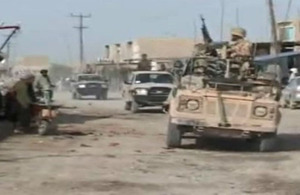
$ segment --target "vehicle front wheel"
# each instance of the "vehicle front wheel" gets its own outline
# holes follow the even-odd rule
[[[277,139],[274,137],[270,138],[266,138],[258,140],[257,145],[258,143],[258,148],[259,152],[271,152],[276,150],[276,147]]]
[[[170,119],[168,126],[167,138],[166,143],[169,148],[177,148],[181,146],[182,138],[182,134],[181,130],[180,130],[178,125],[171,122],[171,120]]]
[[[107,100],[108,98],[108,93],[106,92],[105,91],[102,95],[102,100]]]
[[[72,99],[76,100],[77,98],[76,93],[73,92],[72,95]]]
[[[295,108],[297,107],[295,103],[290,99],[289,104],[289,108],[293,110],[293,109],[297,109]]]
[[[78,93],[74,92],[73,91],[72,97],[74,100],[78,100],[82,98],[81,97]]]
[[[281,98],[280,101],[280,106],[283,108],[287,108],[287,103],[285,99],[283,98]]]
[[[131,107],[131,102],[125,102],[125,107],[124,107],[126,111],[130,111]]]
[[[102,98],[101,95],[96,95],[96,99],[99,100],[103,99]]]
[[[133,113],[137,113],[139,111],[139,107],[137,103],[134,101],[132,101],[131,104],[131,112]]]

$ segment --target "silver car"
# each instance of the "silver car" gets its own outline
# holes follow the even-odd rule
[[[300,106],[300,77],[295,77],[295,78],[291,80],[289,84],[286,86],[282,92],[282,96],[281,103],[283,107],[288,107],[292,109],[298,108],[297,107],[299,104]]]

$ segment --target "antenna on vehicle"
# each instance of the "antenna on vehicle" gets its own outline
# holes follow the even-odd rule
[[[239,8],[236,8],[236,24],[239,28],[240,24],[240,23],[239,18],[240,20],[239,15]]]

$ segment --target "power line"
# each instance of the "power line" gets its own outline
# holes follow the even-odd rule
[[[84,46],[83,33],[84,29],[87,29],[88,27],[83,25],[83,20],[89,18],[91,18],[91,14],[87,15],[79,14],[80,15],[71,14],[71,17],[76,18],[80,19],[79,20],[79,26],[75,26],[74,28],[78,29],[79,33],[79,53],[80,51],[79,57],[80,61],[80,65],[83,66],[85,58],[84,57]]]
[[[267,0],[267,5],[269,10],[269,14],[271,27],[272,43],[271,52],[273,54],[278,54],[280,51],[280,46],[278,41],[276,25],[276,21],[274,7],[273,0]]]
[[[290,19],[289,18],[291,8],[292,4],[292,0],[289,0],[287,9],[285,19],[286,20]]]

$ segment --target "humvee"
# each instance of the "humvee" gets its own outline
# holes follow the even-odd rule
[[[256,77],[257,78],[245,81],[240,81],[230,78],[208,78],[206,87],[202,89],[193,88],[193,87],[182,89],[179,88],[170,103],[169,110],[169,122],[166,142],[168,147],[180,147],[183,139],[186,134],[194,134],[197,140],[203,137],[219,137],[238,138],[248,140],[254,140],[258,145],[260,151],[270,150],[270,141],[277,135],[277,129],[281,116],[279,111],[278,92],[276,83],[267,79]]]

